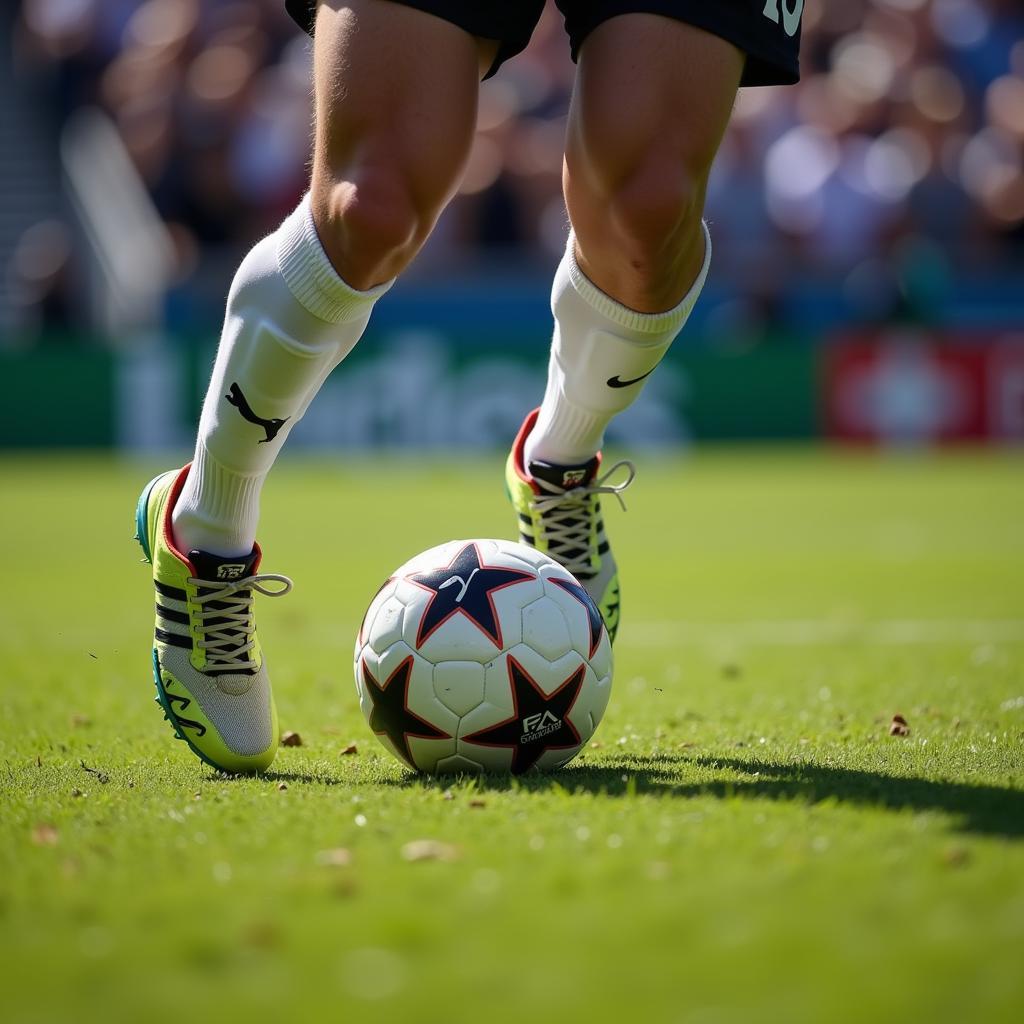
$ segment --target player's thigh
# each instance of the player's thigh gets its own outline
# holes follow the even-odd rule
[[[479,77],[490,64],[498,43],[476,38],[450,22],[417,9],[387,0],[323,0],[318,10],[314,46],[315,131],[312,181],[315,211],[335,199],[346,183],[366,191],[380,191],[384,206],[398,206],[397,214],[428,216],[439,209],[454,191],[468,155],[474,132]]]
[[[578,76],[571,107],[567,146],[567,177],[593,192],[612,195],[635,179],[638,189],[657,188],[663,176],[699,181],[707,175],[729,119],[744,68],[745,56],[734,44],[683,21],[648,13],[630,13],[606,20],[589,33],[580,47]]]

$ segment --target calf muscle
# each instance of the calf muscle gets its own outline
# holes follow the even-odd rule
[[[684,23],[659,16],[636,14],[608,20],[589,37],[581,50],[579,75],[570,113],[564,174],[566,202],[577,238],[577,256],[582,270],[601,289],[629,307],[644,312],[658,312],[674,306],[688,291],[704,260],[704,239],[700,224],[708,175],[730,115],[744,65],[743,55],[729,43]]]

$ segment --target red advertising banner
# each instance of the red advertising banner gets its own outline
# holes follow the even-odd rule
[[[991,436],[1006,440],[1024,441],[1024,333],[1014,339],[997,344],[990,357],[988,368],[989,423]]]
[[[823,406],[825,435],[847,441],[867,443],[914,444],[991,440],[1024,440],[1024,333],[955,334],[893,328],[844,336],[823,347]]]

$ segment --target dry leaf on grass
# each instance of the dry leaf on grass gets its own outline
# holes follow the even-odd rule
[[[316,856],[316,862],[321,865],[339,867],[348,867],[352,862],[351,852],[347,848],[340,847],[319,851]]]
[[[358,748],[356,744],[352,743],[345,747],[340,753],[341,756],[345,756],[356,755],[358,752]]]
[[[409,842],[402,847],[401,854],[404,860],[411,862],[417,862],[435,860],[446,862],[451,862],[459,859],[460,853],[457,847],[440,841],[429,839],[422,839]]]
[[[258,920],[250,923],[244,930],[242,935],[243,941],[248,945],[260,949],[271,949],[281,944],[281,934],[280,929],[274,922],[266,920]]]
[[[963,867],[969,863],[971,858],[970,850],[966,847],[961,845],[955,845],[946,848],[943,852],[942,859],[947,866],[955,868]]]
[[[60,835],[54,826],[47,824],[38,824],[32,828],[31,838],[33,843],[42,846],[53,846],[57,844]]]
[[[300,734],[294,731],[285,731],[281,737],[281,745],[285,747],[301,747],[303,744]]]
[[[905,737],[910,735],[910,729],[905,717],[897,713],[892,719],[889,728],[889,735],[894,736]]]

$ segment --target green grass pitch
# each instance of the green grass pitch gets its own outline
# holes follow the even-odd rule
[[[606,508],[625,583],[612,704],[592,746],[562,773],[517,781],[424,781],[403,770],[374,740],[358,711],[351,674],[352,640],[364,607],[385,575],[411,554],[450,537],[508,535],[513,524],[502,493],[500,456],[488,461],[281,462],[264,500],[265,569],[294,577],[292,595],[258,605],[284,729],[299,731],[304,746],[282,750],[268,778],[220,779],[176,742],[153,702],[149,662],[153,591],[130,534],[134,499],[156,466],[97,459],[4,458],[2,510],[0,936],[1,1017],[12,1022],[259,1020],[659,1022],[1018,1021],[1024,1005],[1024,462],[1013,454],[887,455],[730,451],[673,460],[642,459],[628,514]],[[907,719],[910,736],[888,735],[894,713]]]

